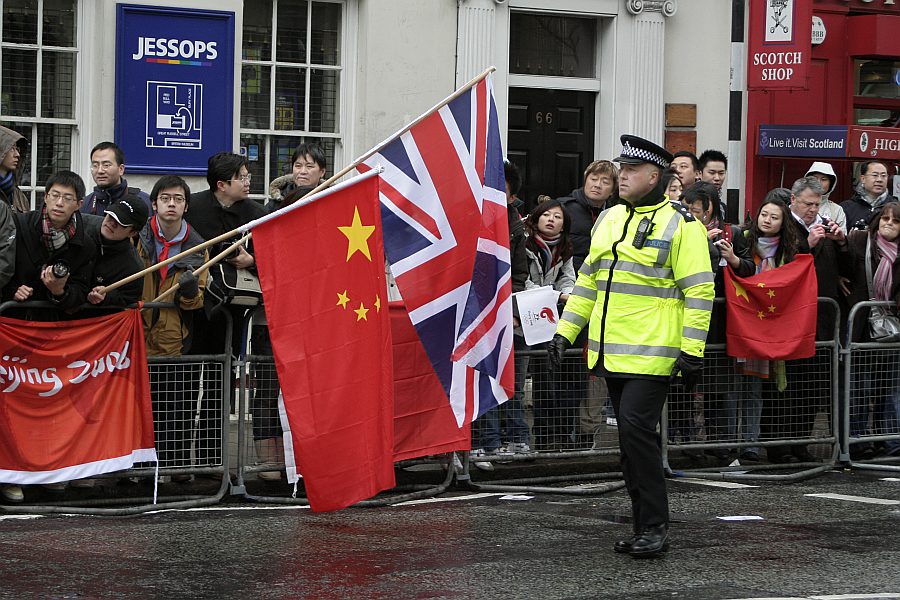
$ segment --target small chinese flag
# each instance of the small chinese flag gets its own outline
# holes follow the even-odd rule
[[[812,357],[815,353],[815,340],[817,309],[817,282],[812,255],[799,253],[791,263],[747,278],[740,278],[727,266],[725,273],[725,291],[727,304],[726,349],[729,356],[769,360],[791,360]]]
[[[297,469],[303,476],[309,504],[314,511],[338,510],[395,486],[393,463],[393,381],[391,328],[387,300],[377,177],[369,177],[252,229],[265,308],[284,405],[285,457],[289,481],[297,481]]]

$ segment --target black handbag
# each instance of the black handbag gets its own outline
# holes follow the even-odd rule
[[[239,269],[229,263],[222,261],[210,267],[206,290],[206,294],[218,303],[242,306],[256,306],[262,303],[262,293],[258,277],[248,269]]]
[[[900,319],[891,307],[871,307],[868,318],[869,324],[869,334],[872,341],[879,342],[900,342]],[[868,292],[871,300],[875,300],[872,268],[871,263],[871,241],[867,239],[865,260],[866,266],[866,273]]]

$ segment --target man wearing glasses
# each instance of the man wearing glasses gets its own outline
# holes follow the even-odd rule
[[[93,192],[87,196],[80,210],[84,213],[104,217],[109,206],[121,200],[127,195],[137,196],[150,212],[150,200],[148,194],[138,188],[129,187],[127,181],[124,177],[125,169],[125,160],[124,153],[118,145],[112,142],[105,141],[97,144],[91,151],[91,159],[90,170],[92,178],[96,184]]]
[[[190,196],[190,208],[185,215],[185,220],[205,241],[217,237],[266,214],[263,205],[248,198],[250,187],[249,163],[246,158],[234,153],[222,152],[209,157],[207,176],[209,189]],[[220,354],[229,350],[237,357],[242,353],[241,342],[247,319],[246,307],[231,305],[222,307],[230,313],[233,329],[231,349],[225,349],[226,323],[211,294],[206,294],[204,306],[205,311],[198,311],[194,321],[194,341],[190,354]],[[218,443],[222,424],[221,409],[204,394],[205,401],[201,403],[197,456],[199,464],[211,466],[221,464],[221,447]],[[225,261],[236,268],[256,271],[252,245],[242,246]],[[208,370],[204,374],[204,389],[212,391],[222,389],[221,375]],[[216,254],[222,245],[212,246],[211,254]]]
[[[846,216],[847,229],[866,229],[872,214],[887,202],[894,200],[888,189],[889,175],[885,164],[878,161],[867,161],[861,164],[859,182],[852,197],[841,204]]]
[[[35,300],[51,301],[62,311],[70,311],[85,303],[96,253],[96,244],[86,232],[84,223],[78,210],[82,204],[86,188],[81,177],[70,171],[60,171],[49,178],[45,185],[44,205],[38,210],[16,214],[16,266],[14,275],[4,292],[4,299],[13,299],[20,302]],[[10,316],[30,319],[57,320],[63,316],[60,311],[42,311],[28,310],[26,315],[16,314]]]

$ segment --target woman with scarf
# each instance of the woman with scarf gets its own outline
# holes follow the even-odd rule
[[[900,262],[898,258],[898,243],[900,239],[900,203],[893,201],[885,204],[874,214],[866,230],[854,230],[849,233],[846,245],[841,248],[840,260],[842,273],[851,279],[852,285],[848,301],[851,306],[870,299],[893,302],[894,313],[900,304]],[[872,353],[868,371],[854,373],[851,401],[850,437],[856,437],[871,432],[878,434],[900,434],[900,390],[896,381],[900,362],[895,348]],[[867,325],[868,311],[860,311],[853,324],[853,332],[860,332],[853,341],[871,341]],[[852,460],[870,458],[876,454],[876,449],[871,443],[851,445],[850,452]],[[900,441],[887,441],[881,449],[883,454],[900,455]],[[869,430],[869,404],[874,398],[873,427]],[[868,281],[866,258],[870,260],[871,281]]]
[[[744,234],[749,246],[754,267],[750,275],[762,273],[791,262],[800,250],[801,242],[792,223],[793,218],[787,204],[791,192],[783,188],[776,188],[768,193],[755,218]],[[738,373],[733,392],[729,395],[735,420],[739,406],[741,416],[740,441],[748,443],[757,442],[760,438],[763,407],[763,380],[773,380],[778,391],[784,390],[786,386],[785,365],[783,361],[771,361],[748,358],[739,358],[736,365]],[[773,393],[768,408],[771,418],[766,431],[776,438],[788,416],[781,404],[788,401]],[[739,458],[746,463],[760,461],[759,447],[744,447]],[[794,457],[791,453],[779,454],[776,459],[770,451],[769,457],[772,462],[786,462]]]
[[[545,199],[529,215],[524,222],[527,237],[525,244],[529,275],[526,284],[526,290],[548,285],[560,293],[559,304],[563,306],[574,288],[575,277],[570,236],[570,219],[560,200]],[[545,449],[559,449],[569,447],[572,443],[580,397],[572,397],[572,390],[566,389],[566,382],[574,381],[573,377],[582,376],[583,363],[581,357],[566,362],[573,363],[567,368],[565,363],[560,371],[551,375],[543,362],[534,370],[532,384],[534,399],[534,433],[535,443]],[[517,345],[527,350],[522,337],[517,336]],[[527,373],[528,365],[526,361],[522,373]],[[545,361],[542,352],[539,361]]]

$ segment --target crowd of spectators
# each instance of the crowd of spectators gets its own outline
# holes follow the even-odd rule
[[[662,181],[670,202],[680,202],[706,227],[717,298],[725,296],[724,272],[727,265],[738,277],[748,277],[787,264],[800,253],[812,254],[820,296],[835,301],[837,312],[823,305],[818,309],[816,340],[835,340],[834,327],[838,325],[838,342],[846,343],[848,313],[855,304],[868,299],[887,300],[900,307],[900,264],[897,260],[900,206],[888,191],[887,165],[877,160],[862,162],[853,195],[840,204],[831,198],[838,179],[832,164],[814,161],[805,175],[787,188],[772,189],[743,224],[728,223],[722,193],[729,163],[724,153],[708,149],[698,157],[688,151],[677,152]],[[829,354],[796,361],[770,361],[748,357],[730,358],[723,353],[708,362],[703,383],[692,394],[673,386],[668,399],[668,437],[670,444],[706,442],[708,455],[724,461],[789,463],[814,460],[807,443],[759,445],[762,440],[806,440],[812,437],[818,415],[832,420],[830,376]],[[617,423],[611,407],[598,404],[606,395],[603,384],[586,371],[581,353],[569,352],[568,365],[556,372],[548,371],[542,345],[528,347],[516,329],[516,390],[511,403],[488,414],[489,436],[477,422],[473,444],[476,467],[491,470],[490,457],[558,450],[599,448],[599,434]],[[523,203],[515,197],[521,181],[515,167],[507,162],[506,170],[511,232],[519,219],[525,224],[525,289],[547,285],[560,293],[560,313],[589,246],[592,228],[602,211],[618,203],[616,165],[599,159],[585,168],[583,186],[558,199],[539,195],[536,206],[527,216],[511,212]],[[887,353],[852,379],[850,436],[900,433],[900,388],[896,353]],[[879,443],[853,443],[850,448],[852,460],[900,452],[900,443],[891,440]],[[708,339],[709,344],[725,345],[725,303],[715,304]],[[863,311],[853,329],[855,341],[868,340]],[[864,264],[868,260],[875,275],[874,292],[867,290]],[[700,458],[699,451],[685,449],[690,458]],[[585,340],[577,340],[574,348],[583,348]]]
[[[90,171],[96,187],[87,195],[84,180],[72,171],[58,171],[45,182],[42,203],[32,211],[27,195],[19,189],[20,158],[26,154],[27,141],[16,132],[0,126],[0,286],[3,302],[16,302],[3,315],[30,320],[63,320],[93,316],[145,302],[142,312],[148,356],[219,355],[228,350],[242,356],[252,318],[252,352],[261,355],[272,355],[262,311],[222,304],[207,293],[209,271],[199,268],[209,262],[211,253],[205,249],[190,251],[306,194],[325,177],[325,154],[317,144],[301,144],[292,158],[292,174],[281,184],[268,207],[249,199],[249,162],[240,155],[223,152],[208,158],[207,190],[192,194],[188,184],[176,175],[165,175],[156,181],[150,194],[129,185],[124,176],[126,167],[122,150],[112,142],[100,142],[91,151]],[[151,390],[159,464],[164,467],[213,466],[222,464],[223,407],[230,406],[231,375],[197,362],[150,364]],[[278,384],[273,364],[254,365],[255,386],[251,403],[256,454],[262,464],[282,463],[281,429],[277,406]],[[256,270],[252,242],[238,246],[223,262],[235,269]],[[5,502],[21,502],[25,496],[21,486],[0,483],[0,495]],[[90,478],[43,486],[51,490],[94,486]],[[182,257],[141,277],[139,272],[183,253]],[[259,474],[263,479],[281,479],[282,473],[275,468]],[[233,324],[232,348],[226,349],[227,319]],[[189,482],[190,474],[172,475],[173,482]],[[236,236],[213,248],[220,249],[237,242]],[[125,285],[109,286],[138,274]]]

